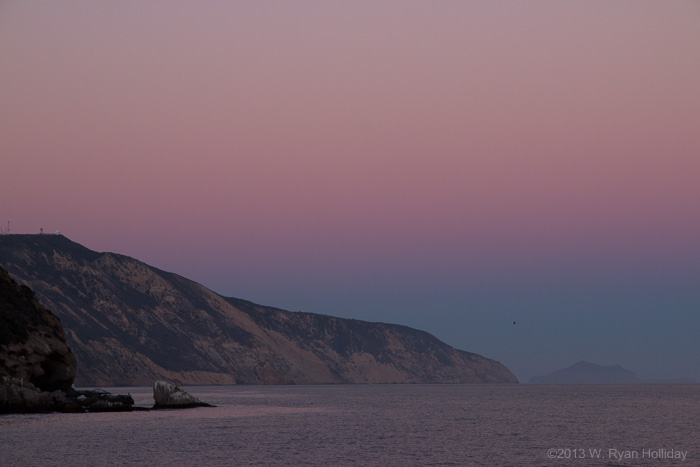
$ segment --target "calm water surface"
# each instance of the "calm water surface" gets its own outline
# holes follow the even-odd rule
[[[201,465],[360,465],[567,466],[700,465],[700,385],[349,385],[337,386],[202,386],[184,388],[217,408],[101,414],[0,415],[0,466]],[[107,388],[114,393],[131,393],[138,405],[152,406],[152,388]],[[672,458],[685,453],[685,460]]]

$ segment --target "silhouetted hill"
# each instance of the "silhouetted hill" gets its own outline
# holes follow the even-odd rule
[[[603,366],[581,361],[569,367],[556,371],[544,376],[536,377],[531,379],[531,383],[542,384],[542,383],[563,384],[609,384],[636,383],[640,382],[634,373],[625,369],[618,365]]]
[[[176,274],[166,272],[119,254],[94,252],[60,235],[0,235],[0,264],[19,281],[33,288],[37,297],[62,320],[68,342],[78,360],[77,385],[149,385],[160,379],[186,384],[418,383],[442,383],[517,382],[515,376],[501,364],[476,354],[454,349],[425,332],[398,325],[337,318],[330,316],[288,311],[259,305],[240,299],[222,297],[203,286]]]

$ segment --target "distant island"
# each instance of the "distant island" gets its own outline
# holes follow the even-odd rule
[[[569,367],[555,371],[546,375],[532,378],[529,383],[538,384],[624,384],[637,383],[642,382],[632,371],[625,369],[619,365],[602,366],[597,364],[581,361]]]

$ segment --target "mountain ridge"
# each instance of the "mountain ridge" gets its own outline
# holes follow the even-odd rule
[[[79,362],[76,384],[109,386],[150,384],[158,378],[181,384],[303,384],[326,383],[441,383],[518,382],[515,377],[503,364],[479,355],[453,348],[426,332],[395,324],[375,323],[304,312],[292,312],[214,293],[204,286],[179,275],[150,266],[126,255],[93,251],[60,235],[13,235],[0,235],[0,264],[19,282],[31,286],[39,299],[62,320],[67,339]]]

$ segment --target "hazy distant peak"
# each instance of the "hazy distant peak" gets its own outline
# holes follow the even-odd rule
[[[542,384],[609,384],[636,383],[640,381],[635,374],[629,370],[625,369],[618,364],[605,366],[587,362],[582,360],[566,368],[558,370],[543,376],[532,378],[530,382]]]

